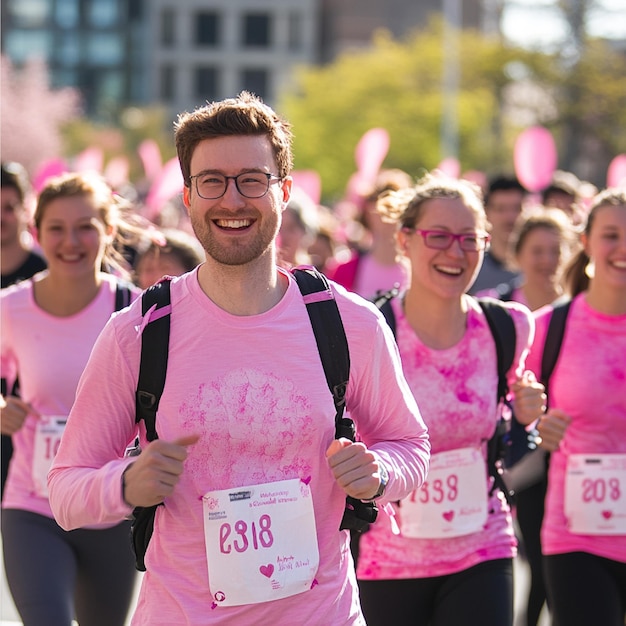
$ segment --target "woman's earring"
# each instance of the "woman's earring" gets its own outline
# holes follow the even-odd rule
[[[585,274],[589,279],[593,279],[595,275],[595,266],[594,261],[590,259],[584,270]]]

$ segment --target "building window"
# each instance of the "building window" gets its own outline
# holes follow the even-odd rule
[[[194,96],[209,101],[215,100],[219,97],[218,90],[218,70],[214,67],[198,67],[195,71],[195,75]]]
[[[55,7],[55,15],[57,24],[62,28],[73,28],[78,26],[79,22],[79,9],[77,0],[57,0]]]
[[[58,89],[69,86],[74,86],[78,85],[78,73],[76,69],[62,68],[59,68],[50,70],[50,84],[54,89]]]
[[[14,28],[37,28],[46,26],[50,17],[51,5],[47,0],[21,0],[8,3],[6,8],[9,18],[8,23]]]
[[[175,14],[173,9],[165,9],[161,12],[160,19],[160,37],[162,46],[167,47],[172,47],[175,43]]]
[[[92,0],[87,6],[88,23],[94,28],[103,29],[112,27],[119,23],[120,13],[117,0]]]
[[[88,63],[94,66],[109,66],[121,64],[124,60],[124,50],[122,36],[118,32],[106,33],[92,33],[86,38],[86,59]]]
[[[175,90],[175,76],[174,67],[170,65],[163,65],[160,70],[160,99],[166,102],[171,102],[174,100]]]
[[[50,58],[53,49],[52,34],[45,31],[29,31],[15,30],[5,34],[3,38],[3,52],[16,64],[20,64],[35,56],[38,56],[46,59]]]
[[[66,34],[58,39],[54,52],[56,59],[60,65],[65,66],[73,67],[78,65],[81,58],[81,52],[78,38],[72,34]]]
[[[195,43],[199,46],[217,46],[219,43],[220,17],[216,12],[197,12],[195,23],[196,25],[196,32]]]
[[[242,84],[242,89],[249,91],[261,97],[264,101],[268,101],[270,99],[269,88],[269,78],[268,71],[264,69],[244,69],[241,74]]]
[[[243,28],[244,26],[243,39],[243,45],[246,47],[269,47],[271,40],[271,25],[270,16],[266,13],[249,13],[244,16]]]

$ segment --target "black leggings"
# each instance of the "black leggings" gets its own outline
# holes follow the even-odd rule
[[[8,584],[17,609],[25,626],[70,626],[74,618],[83,626],[123,626],[132,600],[136,575],[129,537],[129,522],[124,522],[112,528],[101,530],[79,529],[67,532],[61,529],[53,519],[31,512],[13,509],[4,509],[1,518],[5,571]]]
[[[3,497],[4,489],[8,473],[9,463],[13,453],[12,437],[5,435],[1,435],[0,469],[0,478],[1,482],[0,499]]]
[[[359,580],[362,609],[368,626],[470,626],[511,626],[513,622],[513,566],[511,558],[484,562],[458,573],[444,576],[420,579]]]
[[[614,626],[624,626],[626,615],[626,563],[619,562],[582,552],[575,552],[557,555],[544,556],[544,574],[552,618],[552,626],[587,626],[591,625]]]
[[[521,535],[525,555],[530,571],[530,583],[527,600],[525,622],[526,626],[535,626],[538,622],[546,597],[545,584],[543,576],[543,560],[541,548],[540,534],[544,513],[544,502],[548,480],[544,479],[539,483],[517,493],[516,494],[516,516]]]

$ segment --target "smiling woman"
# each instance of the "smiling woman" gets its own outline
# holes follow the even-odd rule
[[[432,454],[428,483],[394,507],[399,533],[388,516],[378,520],[360,540],[357,568],[363,610],[368,625],[428,623],[485,626],[511,626],[513,614],[512,561],[516,549],[509,506],[488,477],[485,443],[493,434],[501,412],[497,401],[496,350],[485,314],[474,298],[466,293],[480,268],[487,240],[487,221],[479,188],[466,181],[427,175],[414,187],[384,196],[377,206],[386,219],[398,222],[398,245],[411,264],[410,287],[391,302],[396,322],[396,337],[405,376],[429,426]],[[532,335],[532,317],[527,307],[509,302],[503,306],[515,327],[516,345],[514,362],[508,374],[509,379],[519,378],[520,386],[515,388],[517,416],[520,421],[528,424],[540,415],[542,386],[523,378],[524,357]],[[471,605],[482,607],[470,615],[467,608]]]
[[[124,261],[113,245],[133,229],[122,217],[123,203],[100,176],[68,174],[49,180],[38,198],[35,220],[37,237],[48,262],[48,270],[1,292],[1,369],[11,384],[19,374],[22,397],[9,396],[1,398],[1,433],[13,436],[14,453],[2,505],[2,539],[6,576],[15,604],[25,624],[69,624],[74,617],[81,623],[123,625],[133,591],[134,568],[128,545],[128,523],[67,533],[56,524],[48,501],[47,474],[62,437],[81,374],[97,337],[114,310],[130,303],[139,290],[100,269],[105,266],[122,270]],[[77,576],[82,584],[77,588],[73,585]]]

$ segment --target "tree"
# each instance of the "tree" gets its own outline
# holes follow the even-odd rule
[[[568,26],[568,37],[558,49],[555,62],[561,70],[555,78],[555,85],[561,105],[561,117],[560,122],[562,167],[592,180],[599,186],[604,186],[606,169],[612,157],[626,151],[626,58],[623,52],[619,52],[606,41],[590,38],[587,33],[587,26],[592,9],[600,9],[600,4],[594,0],[562,0],[557,3]]]
[[[2,93],[0,104],[0,134],[2,145],[2,160],[10,160],[22,163],[32,177],[40,165],[47,160],[62,156],[62,128],[64,124],[78,117],[81,111],[79,94],[76,90],[69,88],[54,90],[49,88],[47,67],[42,61],[34,60],[28,61],[21,71],[17,71],[7,57],[2,56],[0,60],[0,86]]]
[[[345,54],[326,67],[304,69],[298,74],[296,93],[284,94],[280,104],[293,124],[296,167],[316,169],[322,177],[324,196],[334,200],[340,196],[354,167],[353,151],[361,135],[371,127],[385,127],[390,134],[391,146],[384,166],[401,168],[416,176],[425,169],[432,169],[446,156],[440,152],[440,141],[443,103],[442,80],[443,57],[441,21],[435,21],[426,29],[417,31],[404,41],[394,41],[387,32],[376,33],[371,49]],[[488,39],[472,31],[459,31],[460,82],[456,109],[459,133],[459,159],[464,169],[490,169],[511,165],[511,146],[505,144],[493,122],[498,112],[504,88],[513,80],[506,72],[507,66],[515,62],[534,67],[542,63],[542,55],[503,45],[495,39]]]
[[[441,20],[433,20],[427,28],[418,30],[403,41],[394,41],[388,33],[377,32],[369,49],[344,54],[331,64],[317,68],[303,68],[298,72],[293,90],[282,95],[278,107],[293,124],[296,169],[316,169],[322,178],[324,202],[331,203],[341,196],[354,169],[354,148],[364,132],[373,127],[385,127],[390,134],[391,144],[384,167],[400,167],[414,176],[437,166],[446,155],[440,152],[440,130],[443,106],[442,78],[443,60]],[[515,139],[526,126],[537,122],[548,126],[559,140],[566,115],[578,116],[581,106],[588,112],[584,118],[594,136],[603,142],[604,152],[615,154],[622,142],[617,125],[624,129],[626,60],[601,42],[593,42],[580,65],[586,75],[565,76],[558,55],[523,49],[466,29],[458,33],[460,67],[457,106],[459,157],[462,170],[479,169],[490,174],[513,171],[512,155]],[[570,110],[563,101],[563,83],[578,81],[581,94]]]

